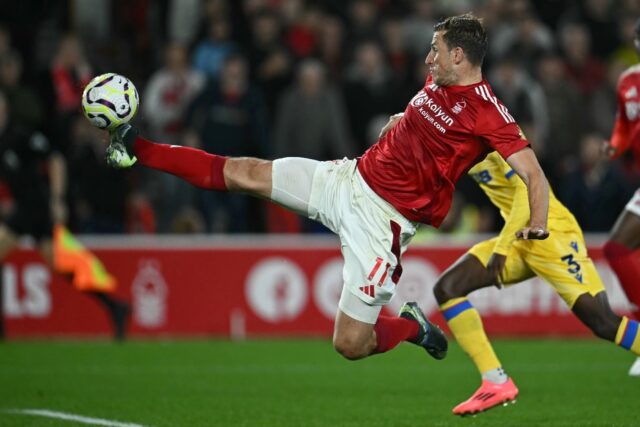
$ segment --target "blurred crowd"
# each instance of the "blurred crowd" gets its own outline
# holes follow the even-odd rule
[[[607,232],[640,181],[637,166],[629,156],[611,163],[600,154],[602,141],[609,137],[615,118],[617,78],[624,69],[638,62],[632,40],[640,9],[638,0],[349,0],[103,0],[61,1],[24,0],[0,11],[0,96],[6,97],[11,122],[43,131],[67,159],[69,226],[78,233],[189,233],[324,232],[321,227],[264,202],[241,195],[200,191],[168,175],[140,168],[122,172],[108,169],[102,160],[107,134],[92,127],[80,114],[80,94],[91,77],[108,71],[123,74],[135,83],[141,96],[141,107],[135,122],[150,138],[160,142],[196,147],[222,155],[272,158],[298,156],[326,160],[359,155],[372,144],[390,115],[404,110],[409,100],[423,86],[427,72],[425,63],[435,23],[444,17],[471,11],[483,18],[491,39],[483,73],[530,140],[557,195],[576,216],[585,231]],[[469,178],[463,178],[443,230],[450,233],[491,232],[501,227],[499,216]],[[11,196],[0,187],[0,213],[11,204]]]

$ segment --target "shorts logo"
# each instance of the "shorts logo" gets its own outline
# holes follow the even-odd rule
[[[577,254],[579,251],[578,243],[575,241],[571,241],[570,244],[571,247]]]
[[[362,292],[369,296],[373,298],[375,298],[375,286],[373,285],[366,285],[364,286],[359,288]]]

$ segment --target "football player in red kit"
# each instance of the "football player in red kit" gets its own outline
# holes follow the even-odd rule
[[[640,189],[638,189],[619,217],[610,234],[609,240],[604,245],[604,253],[620,282],[623,289],[633,308],[632,312],[636,320],[640,320],[640,256],[639,250],[640,246]],[[640,165],[640,63],[626,70],[619,78],[617,89],[617,117],[610,140],[606,142],[606,150],[610,157],[616,158],[629,149],[633,150],[636,160]],[[635,330],[628,331],[629,337],[629,345],[636,341],[640,342],[640,332],[636,326]],[[640,358],[638,357],[628,373],[632,376],[640,376]],[[640,56],[640,20],[636,25],[634,43]]]
[[[421,222],[439,227],[450,206],[455,183],[468,169],[492,151],[497,151],[522,178],[528,188],[531,215],[529,224],[516,233],[521,239],[543,239],[547,237],[548,183],[532,150],[509,112],[495,96],[480,70],[487,47],[487,36],[480,20],[471,15],[449,17],[436,25],[431,47],[425,61],[431,70],[424,86],[409,103],[398,123],[358,159],[322,162],[303,158],[284,158],[271,161],[249,158],[229,158],[189,148],[156,144],[138,136],[134,128],[126,124],[111,133],[106,159],[113,167],[129,167],[137,160],[142,165],[174,174],[201,188],[243,192],[272,201],[322,223],[339,235],[344,259],[343,288],[336,317],[333,340],[335,349],[347,359],[357,359],[390,350],[402,341],[409,341],[425,348],[431,356],[440,359],[446,355],[447,343],[441,331],[427,320],[415,303],[405,303],[397,317],[381,315],[380,310],[393,296],[402,273],[401,256]]]

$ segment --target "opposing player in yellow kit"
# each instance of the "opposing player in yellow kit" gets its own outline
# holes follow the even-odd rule
[[[434,292],[442,313],[459,344],[470,357],[482,375],[482,385],[471,397],[454,408],[453,413],[457,415],[474,414],[504,403],[515,401],[519,390],[503,369],[486,335],[478,312],[466,297],[469,293],[484,287],[514,284],[537,275],[549,282],[578,318],[599,337],[612,342],[640,356],[640,334],[637,321],[616,315],[610,308],[604,286],[587,252],[581,229],[573,216],[550,191],[548,223],[549,239],[532,241],[516,240],[515,232],[530,221],[526,187],[509,165],[493,152],[468,172],[499,210],[506,222],[498,237],[480,243],[474,246],[441,276],[435,285]]]

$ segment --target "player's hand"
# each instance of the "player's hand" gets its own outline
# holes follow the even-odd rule
[[[549,235],[549,231],[543,227],[534,226],[532,227],[525,227],[520,230],[516,232],[516,238],[523,240],[542,240],[546,239]]]
[[[53,197],[50,201],[50,205],[51,217],[53,224],[66,224],[68,215],[67,207],[65,203],[61,198],[57,197]]]
[[[503,284],[503,272],[505,268],[507,258],[506,255],[499,254],[494,252],[491,256],[488,263],[486,268],[493,279],[493,285],[500,289],[502,288]]]
[[[604,140],[601,149],[603,154],[608,158],[612,158],[616,153],[616,148],[612,146],[611,145],[609,140]]]
[[[397,124],[402,118],[404,114],[405,113],[398,113],[391,116],[390,116],[389,120],[386,125],[382,128],[378,137],[379,138],[381,138]]]

